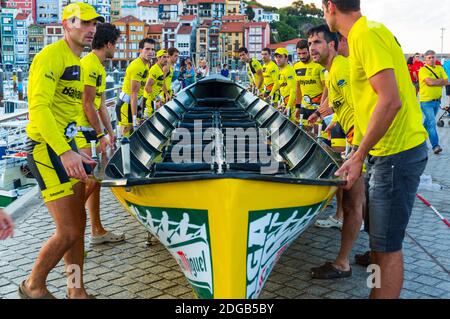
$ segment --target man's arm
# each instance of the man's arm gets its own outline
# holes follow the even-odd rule
[[[101,106],[98,113],[101,120],[108,133],[109,137],[109,142],[110,146],[116,145],[115,144],[115,139],[116,139],[114,131],[112,127],[111,122],[110,116],[107,109],[105,101],[105,93],[103,93],[102,97]]]
[[[429,86],[434,86],[438,87],[441,86],[445,86],[449,84],[448,79],[435,79],[427,78],[423,81]]]
[[[102,130],[99,118],[94,104],[96,96],[96,87],[91,86],[89,85],[85,85],[84,87],[83,102],[83,109],[89,123],[95,131],[97,135],[103,132],[102,131]]]
[[[140,87],[140,83],[139,81],[131,80],[131,89],[130,104],[133,118],[135,116],[137,116],[137,108],[138,98],[138,94]]]
[[[263,87],[264,79],[263,73],[262,69],[261,69],[257,71],[258,79],[258,83],[256,83],[258,89],[261,89]]]
[[[146,84],[145,88],[144,88],[147,93],[150,94],[152,93],[153,87],[153,86],[155,82],[151,77],[149,77]]]
[[[279,71],[276,67],[271,73],[272,80],[274,83],[272,90],[269,95],[269,96],[273,97],[278,90],[280,89],[279,78]]]
[[[395,76],[393,69],[385,69],[369,79],[370,84],[378,96],[378,100],[373,112],[372,116],[369,122],[367,130],[357,150],[354,154],[351,159],[346,162],[336,173],[337,177],[347,173],[347,182],[346,189],[350,189],[356,180],[360,177],[364,160],[370,151],[380,140],[386,133],[400,110],[402,105]]]

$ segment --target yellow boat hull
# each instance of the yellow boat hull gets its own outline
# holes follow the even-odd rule
[[[257,298],[275,264],[286,249],[312,222],[327,205],[338,188],[334,186],[320,186],[237,179],[228,178],[155,184],[127,187],[115,187],[110,189],[127,211],[164,245],[176,260],[198,298]]]

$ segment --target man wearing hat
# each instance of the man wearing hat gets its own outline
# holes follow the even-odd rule
[[[97,23],[104,20],[91,5],[83,3],[72,3],[64,8],[62,19],[64,30],[64,38],[45,47],[34,59],[30,69],[29,84],[29,113],[30,121],[27,127],[28,142],[28,164],[41,189],[43,198],[56,226],[56,232],[42,247],[29,277],[21,283],[18,292],[21,298],[30,299],[52,299],[56,298],[47,290],[46,283],[48,274],[64,256],[67,274],[70,279],[67,294],[67,298],[90,298],[83,285],[84,237],[86,221],[86,214],[84,206],[85,184],[88,178],[88,172],[84,165],[95,165],[94,161],[83,153],[78,151],[74,139],[77,132],[76,120],[81,110],[83,90],[82,73],[80,56],[85,46],[90,46],[93,40]]]
[[[280,76],[279,80],[280,88],[280,92],[282,97],[281,101],[282,105],[278,108],[282,111],[293,121],[295,120],[295,107],[297,87],[296,84],[296,76],[294,68],[288,63],[288,52],[286,48],[278,48],[275,52],[275,59],[278,66],[280,70]]]
[[[161,98],[160,94],[165,87],[165,78],[164,67],[167,65],[169,56],[167,50],[159,50],[157,53],[157,63],[151,67],[145,88],[144,96],[146,99],[146,112],[149,117],[152,115],[153,111],[160,107]]]

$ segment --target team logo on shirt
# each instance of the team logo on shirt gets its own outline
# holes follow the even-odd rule
[[[52,71],[49,71],[49,73],[46,73],[44,76],[49,79],[53,81],[54,82],[56,81],[54,77],[54,75]]]
[[[338,87],[344,87],[342,86],[346,85],[346,81],[343,79],[339,80],[337,83]]]
[[[82,92],[70,87],[64,87],[62,94],[66,95],[74,99],[78,99],[81,100],[82,98]]]
[[[76,122],[70,122],[65,129],[65,134],[64,134],[68,139],[72,139],[73,138],[77,135],[77,131]]]

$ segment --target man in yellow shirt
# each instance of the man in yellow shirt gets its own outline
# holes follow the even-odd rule
[[[338,123],[333,129],[331,133],[331,138],[333,139],[338,136],[342,136],[346,137],[349,144],[353,142],[354,118],[354,110],[350,84],[350,68],[348,59],[343,56],[339,55],[337,51],[339,42],[337,34],[330,31],[327,25],[321,25],[308,30],[308,42],[311,55],[314,61],[325,67],[328,72],[328,99]],[[338,256],[333,263],[327,262],[322,266],[311,269],[313,278],[322,279],[330,279],[347,277],[351,276],[352,272],[349,261],[349,256],[351,252],[353,245],[357,238],[362,224],[362,203],[364,200],[364,181],[361,175],[350,190],[339,189],[338,204],[343,206],[343,225],[341,235],[341,244]],[[339,152],[343,149],[339,147],[335,150]],[[344,131],[342,135],[340,131]]]
[[[372,288],[370,298],[399,298],[403,282],[403,260],[402,245],[422,173],[425,169],[428,157],[426,143],[427,134],[422,124],[422,115],[404,58],[404,54],[394,35],[382,24],[367,20],[361,13],[359,0],[323,0],[323,9],[326,21],[332,31],[338,31],[347,38],[350,50],[350,83],[355,112],[355,124],[354,145],[359,145],[351,156],[335,174],[347,179],[346,189],[350,189],[360,177],[365,158],[370,154],[373,165],[370,172],[369,205],[368,209],[371,256],[371,263],[379,266],[380,285]]]
[[[43,198],[56,226],[55,234],[42,246],[29,277],[20,284],[18,293],[21,298],[28,299],[44,298],[49,299],[55,298],[46,287],[47,276],[63,257],[66,264],[67,275],[73,276],[73,270],[77,275],[77,287],[68,287],[67,298],[90,298],[83,285],[84,236],[86,223],[85,198],[85,183],[88,179],[87,168],[83,164],[92,165],[96,164],[87,155],[77,150],[74,139],[77,132],[76,121],[81,110],[83,89],[81,62],[79,58],[85,47],[91,45],[96,30],[97,20],[104,21],[89,4],[82,3],[73,3],[63,8],[62,21],[65,38],[47,46],[35,56],[31,65],[28,85],[29,113],[30,122],[27,127],[29,142],[28,164],[42,191]]]
[[[424,54],[425,60],[425,65],[419,70],[420,100],[421,108],[424,115],[424,126],[427,130],[432,148],[435,154],[439,154],[443,150],[439,144],[439,138],[436,126],[436,117],[440,109],[442,94],[442,87],[448,85],[448,77],[443,67],[436,64],[435,51],[429,50]]]
[[[295,74],[294,68],[288,63],[288,52],[286,48],[278,48],[275,52],[275,59],[279,68],[280,72],[279,80],[281,97],[281,104],[278,108],[293,121],[296,121],[295,114],[296,87]]]
[[[164,69],[168,62],[169,57],[166,50],[159,50],[156,55],[157,59],[157,63],[152,66],[150,70],[149,74],[144,90],[144,94],[146,109],[145,111],[149,118],[153,112],[161,106],[161,99],[160,94],[164,91],[165,87],[165,76]]]
[[[168,56],[167,63],[164,69],[165,77],[165,86],[162,88],[164,89],[163,94],[163,99],[164,103],[166,103],[170,101],[173,97],[173,91],[171,87],[173,81],[174,71],[174,66],[176,65],[179,58],[179,50],[173,47],[167,50]]]
[[[278,103],[280,97],[279,88],[280,90],[279,79],[279,69],[277,65],[271,58],[271,49],[266,48],[262,50],[263,70],[264,84],[265,90],[263,96],[264,98],[269,99],[274,103]]]
[[[137,121],[138,107],[142,100],[145,85],[148,75],[149,68],[151,60],[154,55],[156,41],[150,38],[145,38],[139,42],[140,56],[132,61],[127,68],[121,93],[119,96],[119,101],[116,107],[116,113],[122,131],[122,135],[127,136],[131,133],[132,128],[138,125]]]
[[[93,156],[91,143],[100,144],[94,151],[104,153],[108,146],[114,148],[116,138],[111,123],[110,117],[105,103],[106,73],[103,64],[107,59],[112,59],[116,50],[116,44],[120,37],[120,31],[113,25],[108,23],[104,23],[97,26],[97,30],[94,37],[92,45],[92,51],[81,60],[84,88],[82,109],[77,120],[78,133],[75,139],[79,149],[90,156]],[[105,230],[101,222],[100,215],[100,184],[92,178],[86,185],[86,205],[90,214],[91,228],[91,233],[90,244],[92,245],[110,242],[116,242],[123,241],[126,237],[121,233],[116,233]],[[103,128],[105,128],[108,134],[106,135]]]
[[[258,60],[254,58],[250,58],[247,48],[243,47],[238,49],[240,61],[245,64],[250,83],[259,93],[262,93],[264,89],[263,85],[264,83],[264,79],[263,72],[261,64]]]
[[[297,86],[296,117],[299,118],[301,113],[303,116],[303,126],[309,126],[308,119],[321,106],[322,101],[326,99],[325,80],[325,69],[319,64],[311,60],[308,44],[308,40],[300,40],[297,44],[297,54],[301,60],[294,65],[296,76]]]

